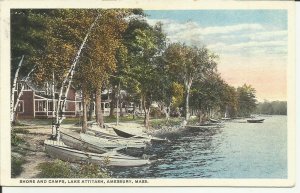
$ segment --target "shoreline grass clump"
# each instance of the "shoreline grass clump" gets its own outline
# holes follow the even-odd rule
[[[22,157],[12,156],[11,159],[11,177],[13,178],[18,176],[23,172],[24,168],[21,166],[27,161]]]
[[[38,177],[41,178],[106,178],[110,177],[109,173],[108,173],[107,169],[103,168],[98,165],[90,163],[82,164],[74,164],[56,159],[52,162],[47,162],[39,164],[38,168],[39,168],[41,172],[39,173]]]

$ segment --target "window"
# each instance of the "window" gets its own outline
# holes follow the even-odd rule
[[[19,101],[17,108],[17,112],[24,112],[24,101]]]
[[[35,101],[35,111],[39,112],[43,112],[47,111],[46,106],[46,101]]]

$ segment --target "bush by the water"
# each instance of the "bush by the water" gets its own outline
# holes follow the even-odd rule
[[[81,164],[75,165],[68,162],[65,162],[60,160],[56,160],[53,162],[48,162],[42,163],[38,166],[41,171],[41,172],[38,177],[43,178],[108,178],[109,176],[108,172],[106,170],[95,164],[88,163],[86,164]]]
[[[16,177],[21,174],[22,170],[23,172],[23,167],[21,166],[25,163],[25,159],[21,157],[18,157],[12,156],[11,161],[11,176],[12,178]]]
[[[155,119],[151,121],[151,126],[156,129],[160,129],[162,127],[168,127],[179,126],[181,123],[183,119],[179,118],[173,118],[168,120],[164,119],[160,119],[156,120]]]

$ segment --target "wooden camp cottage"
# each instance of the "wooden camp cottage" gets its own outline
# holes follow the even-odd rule
[[[28,82],[26,83],[22,83],[26,85],[25,86],[17,107],[17,117],[22,119],[23,118],[52,118],[52,113],[53,109],[56,110],[56,106],[58,99],[59,91],[55,91],[54,106],[53,103],[52,94],[49,88],[38,88],[33,83]],[[75,88],[71,86],[68,93],[66,103],[66,110],[64,114],[67,117],[77,117],[81,115],[82,111],[81,98],[81,92],[76,92]],[[109,105],[110,101],[107,96],[103,96],[102,107],[104,115],[109,115]],[[21,84],[18,84],[15,91],[16,92],[15,97],[17,96],[18,88]],[[95,108],[93,108],[93,115],[95,112]]]

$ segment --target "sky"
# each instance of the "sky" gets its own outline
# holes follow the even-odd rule
[[[190,45],[205,46],[219,55],[218,66],[218,70],[225,81],[231,85],[236,87],[241,86],[245,83],[253,86],[256,90],[256,96],[259,101],[267,100],[271,101],[276,100],[287,100],[287,87],[286,74],[288,45],[287,14],[287,10],[171,10],[146,10],[147,20],[152,26],[159,21],[163,23],[163,29],[167,36],[169,42],[181,42]]]

